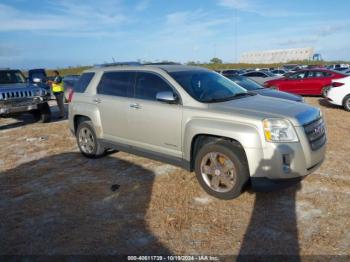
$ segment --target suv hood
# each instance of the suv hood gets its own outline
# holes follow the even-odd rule
[[[265,89],[258,89],[251,92],[253,92],[261,95],[273,97],[290,100],[293,101],[302,102],[303,100],[301,96],[285,92],[272,89],[268,88],[263,88]]]
[[[12,84],[0,84],[0,88],[8,89],[15,88],[24,88],[29,87],[31,86],[27,84],[29,83],[16,83]]]
[[[290,120],[295,126],[300,126],[310,122],[320,117],[320,111],[319,109],[303,103],[282,99],[258,95],[236,99],[230,101],[219,103],[214,103],[209,105],[209,108],[213,110],[222,111],[228,113],[233,111],[238,114],[254,117],[262,120],[266,118],[286,118]]]

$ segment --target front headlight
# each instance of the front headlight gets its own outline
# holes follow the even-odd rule
[[[288,120],[284,119],[266,119],[264,120],[263,121],[263,126],[265,137],[267,142],[297,142],[298,140],[295,130],[291,123]]]

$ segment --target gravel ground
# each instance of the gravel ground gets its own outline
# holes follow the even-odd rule
[[[66,120],[43,124],[30,122],[30,116],[19,119],[5,118],[0,119],[0,254],[166,254],[211,254],[215,255],[236,254],[350,255],[350,113],[329,105],[320,98],[306,98],[308,103],[321,107],[326,119],[329,139],[326,160],[320,169],[303,180],[301,184],[282,191],[266,193],[245,192],[238,199],[223,201],[210,197],[199,186],[194,175],[173,166],[123,153],[116,153],[100,159],[88,160],[79,154],[74,137],[69,132]]]

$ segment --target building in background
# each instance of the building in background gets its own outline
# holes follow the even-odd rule
[[[285,63],[292,61],[312,60],[314,55],[314,48],[309,47],[303,48],[283,49],[279,50],[259,51],[243,53],[239,61],[240,63],[259,64]]]

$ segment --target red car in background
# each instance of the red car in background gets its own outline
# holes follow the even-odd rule
[[[346,75],[335,71],[319,68],[315,69],[310,69],[300,70],[296,72],[290,74],[282,78],[277,79],[268,81],[264,83],[265,87],[273,88],[279,90],[301,95],[324,95],[326,91],[329,87],[333,79],[343,78],[348,75]]]

